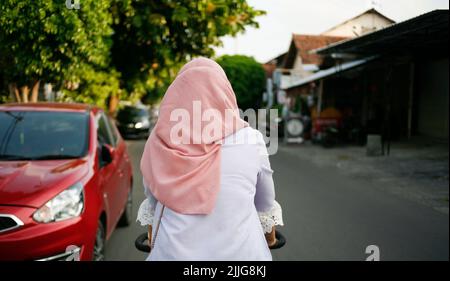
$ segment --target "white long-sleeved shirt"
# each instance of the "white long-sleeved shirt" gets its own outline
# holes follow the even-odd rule
[[[167,207],[164,209],[154,247],[147,260],[272,260],[271,254],[264,236],[264,232],[269,232],[273,225],[282,225],[281,207],[275,200],[275,194],[272,173],[266,147],[261,133],[249,126],[224,139],[221,148],[221,184],[215,207],[211,214],[205,215],[184,215],[176,212]],[[138,220],[143,224],[153,224],[153,235],[157,234],[156,229],[162,206],[151,193],[144,181],[144,188],[147,198],[141,205],[138,215]]]

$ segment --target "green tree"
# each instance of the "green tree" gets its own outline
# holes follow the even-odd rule
[[[63,100],[90,102],[103,105],[107,99],[115,98],[137,99],[145,95],[147,101],[154,101],[161,97],[183,63],[195,56],[210,56],[214,54],[213,47],[221,45],[221,36],[234,35],[245,30],[246,26],[259,26],[254,18],[264,13],[250,7],[245,0],[163,0],[159,1],[139,0],[80,0],[80,9],[68,9],[64,0],[29,1],[25,0],[0,0],[0,74],[11,95],[19,102],[36,101],[40,81],[53,83],[56,90],[63,89]]]
[[[92,104],[105,108],[109,106],[108,102],[109,100],[122,92],[120,88],[120,73],[114,70],[108,71],[104,71],[96,69],[85,64],[82,68],[78,69],[76,73],[74,73],[74,79],[70,81],[67,81],[60,98],[61,101],[70,102],[78,102]],[[118,98],[122,98],[122,96],[118,96]]]
[[[231,83],[236,96],[239,107],[244,110],[248,108],[252,108],[256,109],[260,106],[262,95],[265,89],[265,73],[261,64],[251,57],[240,55],[225,55],[217,59],[217,61],[222,67]]]
[[[80,73],[80,69],[85,69],[92,66],[105,69],[108,65],[108,56],[111,43],[110,37],[113,31],[111,27],[112,17],[110,10],[110,0],[82,0],[81,9],[68,9],[64,1],[48,1],[2,0],[0,4],[0,67],[6,80],[11,94],[18,102],[37,101],[40,81],[50,82],[60,86],[67,80],[76,79],[75,74]]]
[[[225,35],[234,35],[245,30],[246,26],[258,26],[255,18],[264,12],[251,8],[245,0],[181,0],[177,1],[169,0],[154,1],[140,0],[122,0],[116,2],[112,9],[114,14],[114,29],[112,54],[113,64],[122,74],[125,88],[130,92],[137,92],[141,94],[150,93],[150,100],[160,97],[169,83],[174,77],[182,64],[194,56],[210,56],[214,54],[213,47],[221,44],[221,37]]]

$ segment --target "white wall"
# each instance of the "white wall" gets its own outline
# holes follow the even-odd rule
[[[363,34],[375,31],[385,27],[391,25],[390,21],[374,13],[367,13],[360,16],[350,20],[329,30],[325,31],[322,35],[334,36],[349,37],[354,37],[359,36]]]

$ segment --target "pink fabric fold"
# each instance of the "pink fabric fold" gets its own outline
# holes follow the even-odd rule
[[[220,187],[221,140],[249,124],[240,118],[235,95],[223,69],[214,61],[204,58],[199,58],[192,61],[184,66],[170,86],[164,96],[160,105],[159,118],[146,143],[141,160],[141,169],[144,179],[157,200],[174,211],[183,214],[210,214],[214,207]]]

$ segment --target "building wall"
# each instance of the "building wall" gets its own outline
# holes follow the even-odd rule
[[[448,120],[449,116],[449,62],[448,58],[427,61],[416,64],[416,84],[418,95],[418,131],[420,134],[446,140],[448,141],[448,136],[449,124]]]
[[[334,27],[329,30],[325,31],[322,35],[334,36],[347,37],[354,37],[377,30],[383,28],[392,24],[392,22],[385,18],[375,13],[365,13],[356,18],[352,19]]]
[[[294,64],[292,68],[295,70],[302,70],[303,66],[302,68],[302,60],[300,56],[297,56],[294,62]]]

